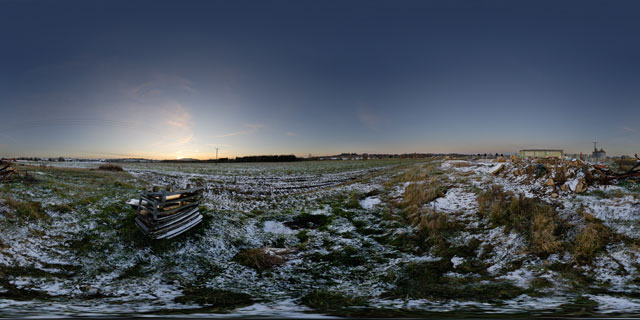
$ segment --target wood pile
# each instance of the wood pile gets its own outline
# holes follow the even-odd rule
[[[12,176],[18,172],[17,167],[14,165],[8,160],[0,160],[0,182],[2,182],[6,180],[9,180]]]

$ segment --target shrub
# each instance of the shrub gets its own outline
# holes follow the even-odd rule
[[[117,165],[111,164],[103,164],[99,166],[98,170],[109,171],[119,172],[124,171],[123,168]]]
[[[293,221],[286,222],[283,224],[292,229],[310,228],[313,229],[322,227],[328,224],[331,220],[330,216],[320,214],[314,215],[307,213],[303,213],[293,218]]]

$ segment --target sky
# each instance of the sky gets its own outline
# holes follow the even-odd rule
[[[640,153],[640,1],[454,1],[297,0],[293,1],[124,1],[112,0],[64,1],[0,0],[0,158],[21,156],[109,158],[140,157],[159,159],[191,158],[206,159],[224,157],[271,154],[326,155],[345,152],[390,153],[513,153],[524,148],[555,148],[569,153],[592,152],[594,140],[611,155]]]

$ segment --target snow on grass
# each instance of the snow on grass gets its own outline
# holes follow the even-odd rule
[[[606,295],[585,295],[599,304],[598,310],[603,313],[636,313],[640,312],[640,299],[627,298],[623,297],[617,297]]]
[[[11,275],[8,282],[22,289],[39,291],[55,297],[54,301],[26,301],[0,300],[0,316],[23,315],[36,310],[41,313],[69,315],[117,315],[139,312],[161,312],[165,309],[186,309],[200,307],[173,302],[187,284],[251,294],[258,302],[250,306],[232,310],[222,316],[314,316],[320,316],[301,304],[299,298],[313,289],[330,290],[367,298],[370,308],[398,308],[415,311],[443,311],[501,312],[548,311],[565,303],[573,288],[553,286],[554,296],[520,296],[509,300],[492,302],[413,299],[381,299],[397,284],[393,281],[408,264],[450,262],[453,267],[443,275],[451,278],[484,277],[498,283],[504,282],[528,289],[534,277],[562,282],[561,274],[543,269],[550,264],[571,264],[572,256],[566,252],[551,255],[545,259],[529,257],[523,235],[493,225],[478,215],[476,192],[495,184],[528,197],[537,196],[548,202],[555,201],[564,215],[574,214],[580,204],[615,230],[637,237],[638,207],[633,197],[601,198],[589,194],[576,196],[571,192],[561,193],[560,199],[550,200],[550,189],[537,180],[529,184],[524,176],[494,175],[490,173],[501,165],[506,173],[513,165],[509,163],[448,160],[429,179],[437,179],[448,191],[428,205],[455,218],[462,228],[446,239],[448,246],[465,246],[480,243],[470,255],[438,256],[438,251],[411,243],[403,248],[401,241],[414,239],[418,229],[403,222],[403,208],[391,209],[408,184],[424,182],[398,182],[389,186],[383,184],[401,171],[390,171],[401,162],[309,162],[289,164],[123,164],[124,168],[134,177],[126,181],[142,189],[155,185],[201,185],[207,188],[203,202],[208,220],[200,229],[173,242],[141,245],[119,238],[115,229],[127,222],[103,217],[102,208],[136,197],[138,188],[125,192],[109,184],[100,185],[74,176],[66,178],[52,169],[37,177],[45,182],[63,178],[57,193],[52,192],[49,182],[32,186],[16,184],[12,190],[20,199],[33,198],[45,205],[59,203],[71,204],[86,197],[105,194],[100,200],[85,204],[69,213],[51,213],[51,220],[20,225],[0,218],[0,269],[14,266],[28,270],[23,274]],[[598,280],[598,286],[622,294],[638,292],[640,257],[636,248],[622,244],[610,244],[590,265],[583,267],[585,274]],[[262,273],[233,261],[234,256],[246,249],[277,246],[283,250],[293,249],[289,261]],[[637,300],[596,294],[592,299],[600,304],[602,312],[637,312]],[[326,215],[330,218],[326,226],[293,230],[281,223],[303,213]],[[381,194],[360,200],[361,209],[336,210],[334,196],[352,193],[366,194],[374,190]],[[68,247],[70,241],[84,240],[93,242],[84,254]],[[482,264],[482,271],[464,271],[468,262]],[[432,163],[412,162],[400,168],[422,167]],[[68,163],[70,167],[94,167],[92,163]],[[207,313],[201,316],[214,317],[219,315]]]
[[[592,214],[597,218],[603,220],[604,223],[618,232],[629,236],[633,238],[640,238],[640,203],[636,201],[633,196],[628,195],[620,198],[606,198],[602,199],[594,196],[579,196],[580,203],[586,207],[588,212]]]
[[[477,207],[477,198],[475,194],[470,192],[467,192],[463,189],[459,187],[448,189],[444,197],[437,198],[431,203],[436,210],[445,212],[450,213],[459,212],[474,213],[474,211]]]
[[[498,277],[498,279],[504,279],[512,281],[516,286],[523,288],[528,289],[530,281],[535,277],[533,273],[528,267],[525,267],[509,272],[503,276]]]
[[[519,259],[525,258],[526,254],[524,253],[525,245],[522,237],[514,232],[507,234],[504,233],[504,225],[491,230],[488,236],[488,242],[494,246],[492,257],[486,261],[492,265],[486,270],[492,274],[497,275],[507,266],[509,262]]]
[[[559,296],[557,297],[532,297],[524,294],[512,299],[504,301],[504,306],[514,311],[522,311],[527,310],[531,311],[536,310],[547,310],[551,311],[555,309],[568,302],[568,298]]]

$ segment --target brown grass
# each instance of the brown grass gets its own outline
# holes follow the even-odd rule
[[[574,255],[577,262],[583,264],[590,262],[595,257],[597,253],[604,249],[610,240],[611,233],[607,227],[600,223],[588,223],[586,227],[581,232],[577,234],[573,248]]]
[[[402,205],[405,207],[416,206],[420,207],[424,204],[428,203],[436,199],[436,198],[444,196],[444,188],[440,184],[434,181],[427,183],[417,183],[409,184],[405,189],[403,201]]]
[[[455,222],[451,220],[447,214],[435,210],[427,207],[407,215],[407,219],[411,225],[416,227],[421,232],[427,233],[431,235],[436,234],[441,234],[447,231],[453,230],[457,226]]]
[[[557,216],[554,209],[550,206],[538,200],[515,195],[511,192],[504,192],[500,186],[493,186],[478,196],[479,214],[483,217],[488,216],[490,222],[495,226],[503,225],[506,227],[505,231],[514,230],[524,235],[528,242],[528,250],[533,254],[544,257],[557,252],[563,247],[562,242],[558,237],[565,225],[563,221]]]
[[[451,166],[457,168],[466,167],[470,167],[471,165],[471,163],[467,162],[455,162],[451,164]]]
[[[559,251],[562,247],[562,242],[558,240],[554,234],[558,226],[554,218],[554,214],[551,208],[547,207],[542,210],[538,210],[533,213],[533,217],[531,229],[530,244],[530,249],[535,253],[539,255],[549,255]]]
[[[285,258],[280,255],[275,254],[271,252],[266,248],[255,248],[246,250],[236,255],[233,260],[240,264],[254,269],[260,272],[275,266],[281,265],[285,263]]]
[[[384,186],[388,188],[400,183],[408,182],[423,181],[429,178],[436,168],[436,164],[428,163],[423,166],[419,166],[413,165],[408,169],[402,173],[395,176],[384,183]]]
[[[638,162],[636,159],[630,158],[628,159],[616,159],[615,162],[618,165],[619,171],[627,171],[634,167]]]
[[[585,219],[586,225],[576,236],[572,249],[575,258],[578,263],[583,264],[589,263],[597,254],[599,252],[605,249],[606,246],[616,235],[598,219],[581,207],[577,212]]]

